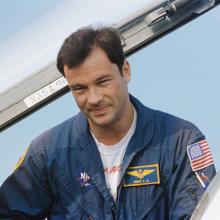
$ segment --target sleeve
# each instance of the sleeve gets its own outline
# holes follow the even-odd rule
[[[190,126],[192,127],[186,129],[178,136],[178,140],[177,144],[175,157],[171,179],[170,184],[169,196],[170,200],[169,215],[169,219],[174,220],[178,219],[185,220],[190,219],[191,216],[196,206],[209,183],[212,179],[216,173],[212,156],[210,150],[203,134],[194,126]],[[207,148],[203,148],[205,142],[205,147]]]
[[[49,183],[47,177],[46,172],[43,165],[43,153],[35,154],[32,151],[32,146],[30,146],[26,154],[23,158],[19,163],[15,170],[5,181],[2,185],[0,189],[0,219],[18,219],[22,220],[31,219],[42,220],[46,218],[50,211],[53,199],[53,196],[49,186]]]

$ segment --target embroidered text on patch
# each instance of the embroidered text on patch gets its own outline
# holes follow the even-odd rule
[[[193,171],[196,171],[206,167],[214,163],[214,161],[210,150],[208,144],[206,140],[204,140],[199,142],[198,142],[188,146],[187,148],[187,152],[190,160],[191,166]]]

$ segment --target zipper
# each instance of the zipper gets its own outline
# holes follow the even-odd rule
[[[187,191],[191,194],[192,200],[197,201],[198,199],[195,191],[190,187],[189,188],[188,186]]]

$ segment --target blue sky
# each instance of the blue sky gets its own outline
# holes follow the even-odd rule
[[[86,0],[77,1],[65,0],[60,1],[56,0],[45,1],[41,0],[37,1],[33,1],[25,0],[21,1],[11,0],[4,0],[0,2],[0,25],[1,29],[0,36],[0,67],[0,92],[3,91],[26,76],[44,66],[55,59],[58,50],[64,39],[74,30],[78,27],[90,24],[96,24],[100,22],[107,25],[114,23],[144,6],[150,0],[140,0],[136,2],[132,0],[109,1],[93,0],[94,1]],[[103,8],[108,8],[108,10],[103,10]]]
[[[220,170],[220,146],[219,129],[220,119],[219,115],[220,109],[220,93],[219,89],[220,75],[219,53],[220,49],[219,39],[220,35],[219,25],[220,21],[220,6],[199,18],[143,49],[129,58],[132,70],[132,78],[129,86],[130,92],[139,98],[147,106],[165,111],[195,123],[206,136],[215,159],[217,170]],[[8,83],[17,81],[26,74],[36,70],[40,67],[55,59],[57,50],[66,35],[72,31],[69,25],[56,24],[62,17],[60,13],[66,14],[68,19],[71,14],[66,5],[68,1],[34,1],[19,1],[0,1],[0,11],[1,9],[0,24],[4,30],[0,35],[0,64],[2,68],[0,74],[0,91],[4,89]],[[11,173],[16,162],[34,137],[49,128],[72,116],[78,111],[71,94],[67,94],[18,123],[0,134],[0,145],[1,149],[0,160],[0,184]],[[101,20],[102,13],[95,18],[91,18],[91,13],[85,18],[88,11],[83,13],[84,20],[79,22],[86,24],[99,22],[110,23],[122,18],[137,8],[141,7],[147,1],[141,1],[137,4],[127,0],[127,10],[122,4],[116,4],[121,14],[111,13]],[[80,16],[79,10],[81,6],[72,1],[73,11],[78,11],[74,16]],[[114,5],[110,5],[108,11],[114,10]],[[73,22],[73,29],[78,25]],[[12,73],[10,77],[4,73]],[[59,18],[55,17],[59,11]],[[32,47],[34,43],[38,48]],[[91,4],[90,9],[95,6]],[[55,29],[53,23],[57,25]]]

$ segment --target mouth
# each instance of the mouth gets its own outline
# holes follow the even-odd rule
[[[102,106],[94,108],[93,108],[89,111],[95,114],[101,114],[106,113],[106,112],[108,109],[108,107],[106,106]]]

